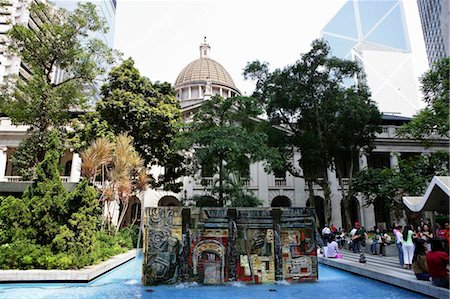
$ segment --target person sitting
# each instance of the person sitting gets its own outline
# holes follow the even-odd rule
[[[426,261],[427,243],[422,239],[417,239],[416,241],[413,259],[412,269],[415,275],[418,280],[424,280],[429,281],[429,275]]]
[[[325,224],[324,228],[322,230],[322,234],[324,242],[325,245],[329,243],[330,242],[331,242],[332,233],[329,227],[328,228],[328,224]]]
[[[333,234],[332,239],[332,241],[328,244],[327,248],[327,252],[326,256],[329,258],[342,258],[342,256],[339,251],[335,236]]]
[[[439,287],[449,288],[449,277],[447,269],[449,262],[449,254],[444,251],[444,247],[441,240],[437,238],[431,239],[431,251],[427,253],[426,258],[427,265],[430,277],[432,278],[432,284]]]
[[[382,241],[381,236],[382,236],[379,228],[377,227],[375,227],[375,232],[372,238],[372,242],[370,246],[370,250],[372,255],[376,255],[377,253],[377,246],[379,243],[380,245]],[[380,255],[381,253],[381,247],[380,249]]]

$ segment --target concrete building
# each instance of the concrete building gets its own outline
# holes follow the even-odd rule
[[[448,57],[449,57],[449,42],[450,34],[449,30],[450,22],[449,24],[450,14],[450,5],[448,0],[417,0],[417,1],[425,43],[426,51],[430,68],[435,61]]]
[[[410,46],[402,2],[398,0],[370,1],[355,0],[348,0],[322,30],[321,36],[328,42],[331,48],[332,55],[341,58],[358,61],[363,68],[367,76],[367,83],[371,90],[373,99],[378,105],[380,111],[389,114],[393,113],[408,116],[414,115],[420,107],[420,98],[418,92],[417,85],[412,63]]]

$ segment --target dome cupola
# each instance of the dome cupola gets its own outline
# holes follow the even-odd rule
[[[210,49],[211,49],[205,38],[204,42],[200,46],[200,58],[190,63],[181,71],[176,80],[174,86],[177,98],[181,101],[181,107],[183,108],[198,104],[214,95],[219,95],[225,97],[240,95],[240,91],[236,87],[232,78],[222,65],[209,57]]]

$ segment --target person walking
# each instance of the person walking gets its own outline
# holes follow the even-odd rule
[[[361,226],[359,222],[355,222],[356,233],[355,234],[352,240],[358,249],[360,254],[359,262],[362,263],[366,263],[366,261],[364,253],[365,249],[365,243],[367,236],[365,229]]]
[[[403,241],[402,246],[404,262],[404,266],[402,266],[406,269],[411,269],[412,261],[414,253],[414,245],[413,241],[414,229],[411,225],[406,225],[403,231]]]
[[[398,250],[399,262],[402,267],[404,266],[404,260],[402,247],[403,239],[402,230],[402,226],[400,225],[393,229],[393,231],[394,235],[397,249]]]

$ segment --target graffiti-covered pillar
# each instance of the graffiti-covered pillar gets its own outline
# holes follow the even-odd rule
[[[283,280],[283,266],[282,251],[281,228],[280,224],[282,211],[278,208],[273,208],[272,211],[273,222],[274,238],[274,254],[275,276],[275,281],[279,281]]]
[[[181,213],[182,219],[182,244],[180,257],[180,261],[179,263],[180,267],[179,282],[187,282],[190,280],[191,274],[189,263],[189,258],[191,253],[190,250],[191,241],[190,238],[190,228],[191,212],[190,208],[183,208]]]
[[[233,208],[229,208],[227,212],[228,220],[228,238],[227,255],[228,277],[228,282],[236,281],[236,277],[237,273],[236,274],[238,263],[238,255],[236,243],[237,241],[237,230],[236,221],[237,211]]]

